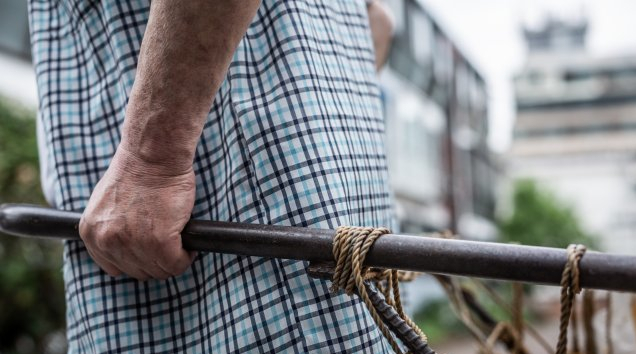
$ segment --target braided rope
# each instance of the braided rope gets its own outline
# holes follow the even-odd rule
[[[427,342],[420,336],[400,317],[395,308],[389,305],[379,291],[369,281],[365,281],[365,286],[372,302],[375,308],[380,314],[384,320],[384,322],[399,339],[409,348],[411,354],[436,354],[436,352],[429,347]]]
[[[376,240],[391,231],[385,228],[358,227],[342,226],[337,229],[333,242],[333,253],[336,264],[333,276],[331,290],[335,292],[343,289],[349,296],[353,295],[356,290],[368,309],[374,321],[393,349],[397,353],[402,353],[401,349],[372,302],[365,285],[365,280],[371,280],[375,282],[378,289],[384,296],[387,304],[394,308],[400,318],[426,343],[427,338],[421,329],[405,314],[402,306],[399,288],[400,274],[397,270],[370,270],[362,265],[369,250]],[[404,273],[403,278],[414,276]],[[387,282],[384,287],[380,282]]]
[[[579,263],[586,251],[585,245],[570,245],[567,249],[568,258],[562,274],[561,284],[561,311],[559,332],[559,336],[556,350],[556,354],[566,354],[567,346],[567,334],[570,317],[572,310],[572,306],[575,295],[581,292],[579,280]]]

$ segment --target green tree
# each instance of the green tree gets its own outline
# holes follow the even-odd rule
[[[61,246],[59,242],[53,242],[19,239],[0,234],[0,353],[56,353],[64,351],[63,331],[64,325],[64,292],[61,274]],[[39,175],[34,112],[10,104],[5,100],[0,99],[0,203],[21,202],[40,204],[44,203],[39,183]]]
[[[558,199],[547,190],[540,188],[534,180],[524,179],[516,182],[513,195],[513,211],[510,216],[498,222],[501,241],[532,245],[563,248],[573,243],[581,243],[593,248],[597,245],[595,237],[585,231],[572,208]]]

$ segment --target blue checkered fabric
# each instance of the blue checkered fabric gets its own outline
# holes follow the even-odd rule
[[[216,95],[196,151],[194,164],[197,186],[193,218],[249,223],[286,225],[335,229],[338,225],[393,226],[383,139],[384,126],[364,0],[264,0],[235,54],[224,83]],[[386,353],[392,351],[358,299],[330,293],[327,282],[312,280],[305,273],[306,262],[217,254],[200,254],[186,274],[163,281],[140,282],[126,277],[111,278],[97,267],[80,242],[67,242],[64,251],[69,353]],[[127,100],[134,80],[138,54],[149,12],[149,0],[30,0],[29,13],[40,104],[39,112],[50,171],[56,208],[82,211],[118,146]]]

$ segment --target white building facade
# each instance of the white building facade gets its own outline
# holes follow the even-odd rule
[[[603,249],[610,252],[636,254],[636,56],[617,58],[590,58],[584,48],[587,25],[584,21],[573,23],[550,21],[542,29],[525,32],[530,51],[527,65],[515,81],[518,112],[510,158],[509,174],[514,179],[531,177],[571,205],[581,220],[585,229],[601,237],[600,242]]]
[[[404,232],[415,233],[436,230],[451,230],[469,239],[493,239],[496,235],[494,220],[495,188],[498,170],[488,144],[488,102],[486,84],[480,74],[430,13],[417,0],[390,0],[385,2],[390,7],[395,19],[395,33],[389,61],[381,76],[387,123],[388,160],[398,215]]]

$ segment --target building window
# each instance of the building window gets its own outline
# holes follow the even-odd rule
[[[457,99],[458,102],[462,107],[467,108],[469,104],[469,94],[470,90],[469,86],[470,74],[466,64],[462,62],[458,62],[456,69],[455,75]]]
[[[453,68],[452,45],[440,32],[435,34],[435,54],[434,69],[436,80],[442,83],[448,83],[450,79]]]
[[[441,107],[426,98],[423,93],[399,78],[394,78],[390,80],[385,80],[385,86],[388,92],[386,104],[387,112],[387,139],[388,157],[393,187],[398,194],[407,195],[411,198],[422,202],[439,200],[443,189],[442,160],[443,133],[446,129],[444,116]]]
[[[471,76],[470,85],[470,99],[472,108],[478,113],[482,113],[486,109],[487,103],[487,97],[485,85],[477,75],[474,71]]]
[[[430,62],[432,57],[433,37],[433,27],[431,22],[424,12],[419,8],[413,8],[409,13],[410,35],[410,45],[413,57],[419,64],[426,65]]]

